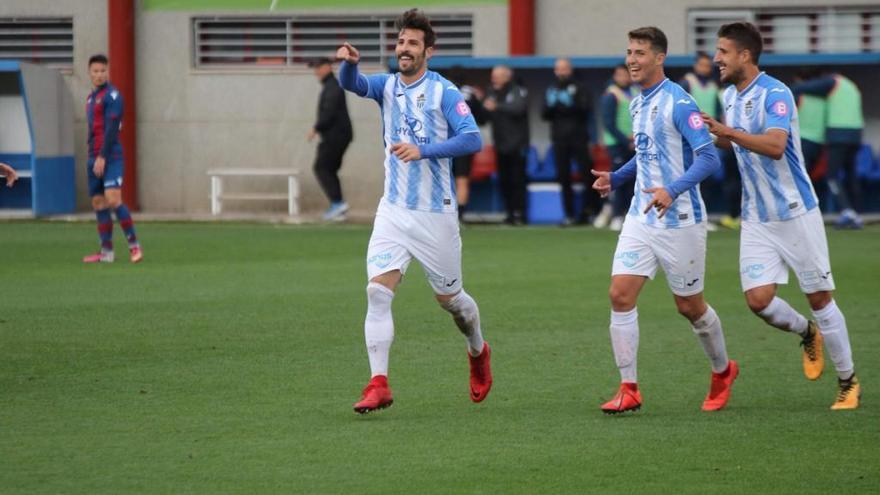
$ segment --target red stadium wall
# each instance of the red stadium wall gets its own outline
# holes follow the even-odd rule
[[[139,210],[137,178],[136,116],[135,67],[135,52],[134,39],[135,19],[134,0],[108,0],[108,27],[110,71],[110,80],[119,90],[123,96],[124,110],[120,140],[123,147],[125,179],[122,190],[123,201],[133,210]]]
[[[534,0],[509,0],[509,8],[508,12],[509,20],[509,55],[535,55],[535,4]]]

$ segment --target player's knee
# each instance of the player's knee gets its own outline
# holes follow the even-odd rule
[[[633,292],[619,286],[612,284],[609,289],[609,297],[612,307],[616,311],[628,311],[635,307],[636,301],[636,296]]]
[[[774,296],[773,294],[769,295],[762,293],[749,291],[745,293],[746,302],[751,311],[756,314],[760,314],[771,302]]]
[[[816,311],[820,310],[824,308],[832,301],[833,297],[831,291],[821,291],[805,295],[812,310]]]
[[[380,283],[374,282],[369,282],[366,288],[368,303],[367,317],[377,317],[390,312],[392,303],[394,296],[394,291]]]
[[[93,196],[91,199],[92,206],[94,210],[101,210],[106,208],[106,202],[104,196]]]
[[[106,199],[106,206],[115,210],[119,207],[122,203],[121,197],[115,195],[113,196],[108,196]]]
[[[684,298],[677,298],[676,303],[677,309],[680,314],[691,321],[695,321],[701,317],[706,310],[705,305],[701,299],[699,300]]]

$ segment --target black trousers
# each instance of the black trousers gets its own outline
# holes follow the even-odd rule
[[[620,185],[612,194],[613,217],[621,217],[626,215],[629,209],[634,192],[634,180],[630,180]],[[608,152],[611,159],[611,165],[612,171],[616,171],[628,162],[634,155],[634,151],[630,149],[628,145],[609,145]]]
[[[722,190],[728,209],[728,215],[733,218],[739,218],[741,214],[742,190],[742,183],[738,167],[735,153],[731,150],[718,148],[718,153],[724,169],[724,178],[722,184]]]
[[[317,153],[313,167],[313,170],[320,185],[325,194],[332,203],[342,202],[343,199],[340,182],[338,176],[338,172],[341,167],[344,154],[351,141],[322,141],[318,146]]]
[[[839,210],[852,209],[858,212],[862,207],[862,199],[861,190],[855,168],[855,161],[860,145],[856,144],[828,143],[828,167],[827,180],[830,191],[834,198]],[[842,184],[839,177],[842,169],[844,175]]]
[[[553,146],[557,180],[561,186],[563,199],[563,204],[566,217],[576,219],[580,212],[575,212],[573,191],[570,164],[574,160],[581,174],[585,186],[583,211],[596,214],[601,207],[601,199],[597,192],[591,187],[592,183],[590,170],[592,163],[592,159],[589,154],[586,142],[578,142],[574,140],[554,141]]]
[[[502,195],[505,202],[508,221],[525,220],[526,188],[526,158],[527,148],[510,152],[497,152],[498,172]]]

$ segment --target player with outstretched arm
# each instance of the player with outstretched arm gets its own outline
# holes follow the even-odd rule
[[[470,154],[481,149],[482,143],[478,127],[458,88],[438,74],[427,69],[427,63],[433,53],[435,34],[427,17],[415,8],[398,17],[395,26],[398,36],[396,52],[399,69],[397,74],[361,75],[358,69],[359,51],[347,42],[336,53],[342,62],[339,73],[342,87],[362,97],[373,99],[379,104],[384,126],[385,171],[384,194],[379,203],[367,253],[367,312],[365,322],[365,337],[372,377],[353,409],[361,414],[390,406],[394,400],[387,379],[390,346],[395,335],[391,307],[395,293],[412,258],[419,261],[441,307],[450,313],[466,339],[470,364],[470,399],[475,402],[484,401],[492,385],[489,345],[483,341],[477,304],[463,288],[461,265],[461,241],[457,216],[457,203],[451,179],[452,157]]]

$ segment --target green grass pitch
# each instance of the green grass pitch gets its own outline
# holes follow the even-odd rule
[[[607,284],[615,234],[587,229],[469,227],[463,231],[466,287],[480,305],[485,336],[493,346],[495,387],[485,402],[473,405],[468,398],[465,344],[448,315],[436,305],[419,267],[414,264],[394,303],[396,338],[390,357],[394,407],[362,418],[350,410],[369,374],[363,339],[366,226],[283,226],[240,224],[141,223],[138,228],[147,256],[141,265],[130,265],[120,245],[114,265],[83,266],[78,259],[97,244],[94,225],[88,223],[0,222],[0,493],[591,493],[867,493],[880,491],[880,303],[880,228],[829,234],[839,304],[846,314],[864,394],[860,411],[829,412],[836,387],[831,361],[819,382],[809,382],[801,375],[798,339],[768,327],[747,311],[738,285],[736,232],[710,233],[706,297],[722,318],[730,353],[743,367],[728,408],[712,415],[698,410],[709,383],[708,365],[688,324],[677,314],[662,276],[647,285],[639,304],[641,320],[640,381],[645,402],[641,412],[613,418],[602,415],[597,406],[614,392],[618,379],[608,336]],[[780,291],[798,310],[807,311],[806,301],[792,285]]]

